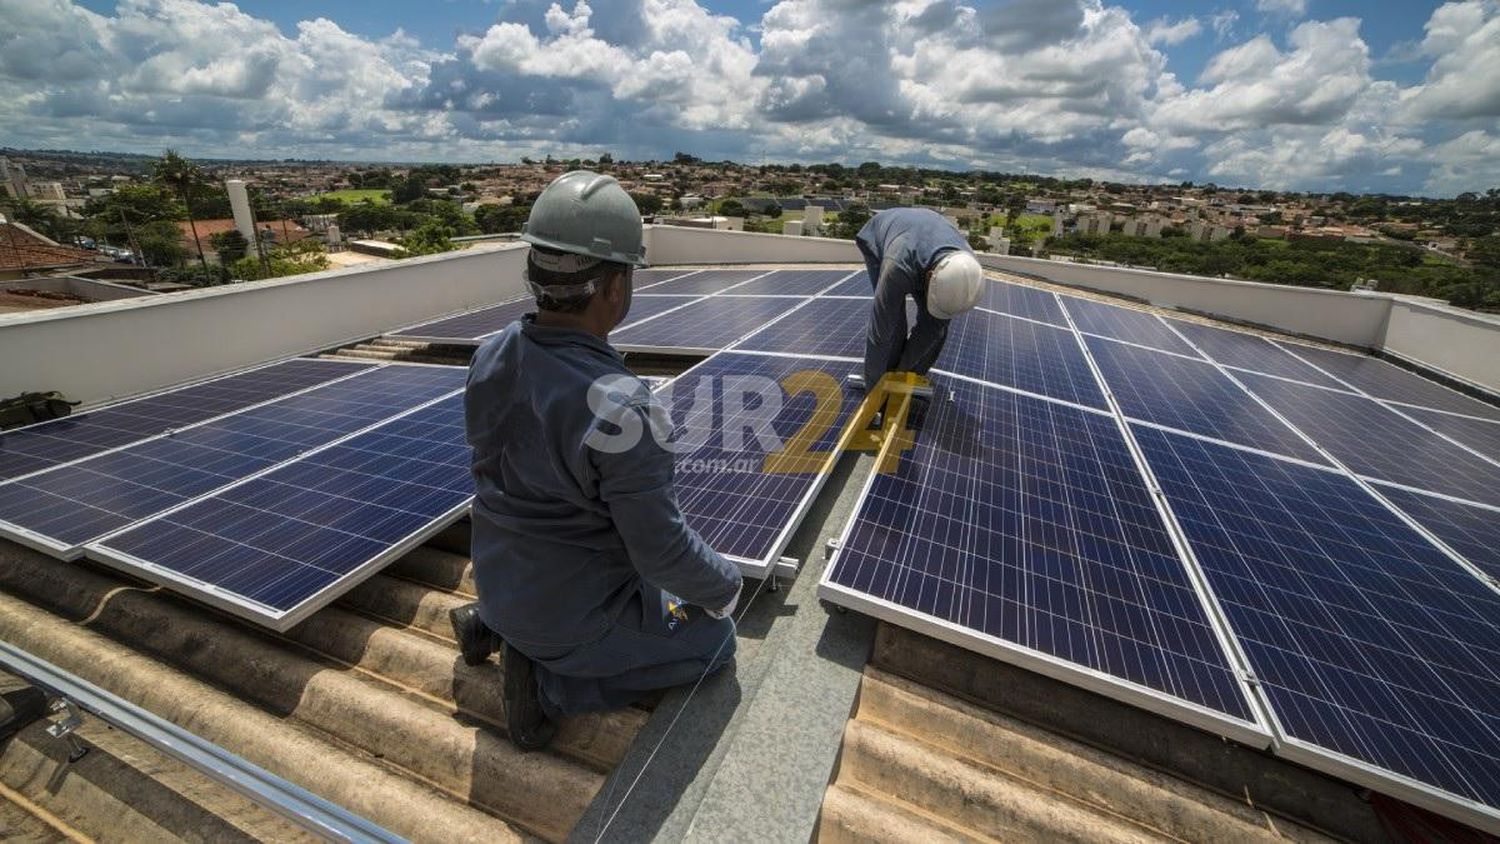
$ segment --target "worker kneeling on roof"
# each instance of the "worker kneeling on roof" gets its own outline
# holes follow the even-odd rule
[[[472,361],[466,395],[466,418],[476,484],[471,555],[479,603],[452,611],[452,620],[466,663],[477,666],[502,647],[509,737],[524,750],[544,747],[562,715],[627,706],[653,690],[691,682],[728,665],[735,651],[733,611],[741,589],[741,574],[686,524],[674,492],[674,459],[650,432],[652,396],[606,339],[630,309],[633,268],[644,265],[642,220],[633,200],[612,177],[576,170],[559,177],[537,198],[521,238],[530,244],[525,277],[539,307],[481,346]]]
[[[863,375],[849,379],[857,384],[874,385],[888,372],[899,371],[925,375],[940,355],[946,339],[949,320],[975,306],[982,296],[983,272],[964,236],[946,219],[930,209],[902,208],[878,212],[859,232],[855,241],[865,260],[874,291],[874,302],[869,323]],[[917,305],[916,322],[909,335],[905,299],[910,296]]]

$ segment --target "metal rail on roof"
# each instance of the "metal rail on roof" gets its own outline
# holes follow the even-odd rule
[[[175,758],[324,840],[355,842],[405,842],[403,838],[362,817],[268,771],[152,713],[9,643],[0,642],[0,665],[18,675]]]

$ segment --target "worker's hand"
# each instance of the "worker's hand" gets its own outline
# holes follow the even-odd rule
[[[722,619],[731,615],[737,606],[738,601],[743,588],[743,581],[728,604],[719,610],[704,608],[705,613],[711,617],[717,619]]]

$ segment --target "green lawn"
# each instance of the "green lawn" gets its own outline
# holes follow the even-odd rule
[[[328,198],[338,200],[350,206],[367,200],[379,205],[386,205],[390,203],[390,191],[386,189],[347,189],[319,194],[315,199]]]

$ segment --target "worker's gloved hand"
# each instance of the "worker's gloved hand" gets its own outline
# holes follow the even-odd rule
[[[728,604],[719,610],[704,608],[705,613],[711,617],[717,619],[722,619],[731,615],[736,607],[743,588],[743,581]]]

